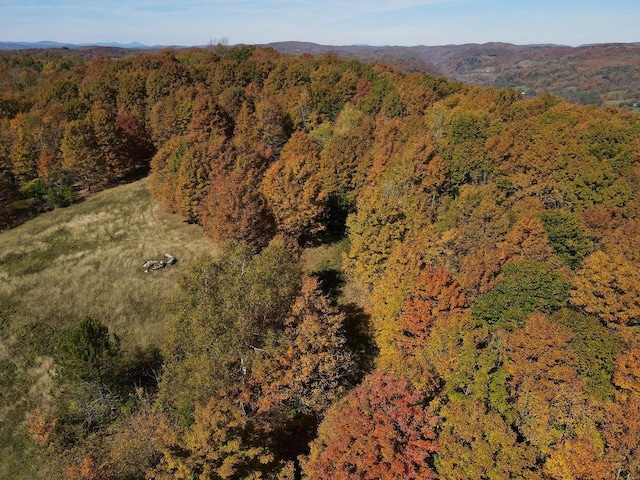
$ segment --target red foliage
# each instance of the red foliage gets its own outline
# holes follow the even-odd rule
[[[310,458],[304,469],[309,479],[415,479],[434,479],[436,475],[429,465],[430,457],[439,450],[434,429],[439,420],[424,409],[424,397],[420,392],[411,388],[407,380],[391,374],[375,372],[350,393],[341,404],[330,410],[320,427],[318,439],[312,443]]]

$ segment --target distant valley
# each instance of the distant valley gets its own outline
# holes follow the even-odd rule
[[[290,54],[317,54],[333,53],[341,57],[358,59],[366,61],[383,61],[405,71],[417,71],[441,75],[448,78],[479,85],[520,89],[527,96],[543,93],[554,93],[574,103],[587,104],[607,104],[628,107],[639,113],[638,103],[640,99],[640,43],[624,44],[602,44],[574,47],[555,45],[516,45],[504,43],[401,47],[345,46],[335,47],[299,42],[285,42],[268,45],[280,52]]]
[[[575,47],[559,45],[517,45],[505,43],[497,43],[432,46],[371,46],[365,45],[337,46],[291,41],[262,45],[290,55],[310,54],[315,55],[335,54],[340,57],[368,62],[384,62],[406,72],[424,72],[438,75],[472,84],[519,89],[526,96],[534,96],[543,93],[553,93],[573,103],[622,106],[640,113],[640,42],[622,44],[618,43],[586,45]],[[0,50],[64,48],[74,50],[81,56],[90,56],[98,52],[118,58],[137,50],[160,49],[164,46],[149,46],[134,42],[128,44],[106,43],[95,45],[81,45],[52,42],[21,43],[0,42]]]

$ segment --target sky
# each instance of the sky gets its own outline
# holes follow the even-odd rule
[[[138,42],[148,45],[206,45],[210,43],[247,44],[261,44],[283,41],[304,41],[330,45],[401,45],[405,46],[500,42],[519,44],[536,44],[551,43],[575,46],[584,44],[618,42],[640,42],[640,0],[323,0],[234,0],[0,0],[0,41],[53,41],[69,43]]]

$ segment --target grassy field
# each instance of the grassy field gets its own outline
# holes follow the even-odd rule
[[[46,213],[16,228],[0,234],[0,478],[52,478],[53,472],[45,472],[46,461],[30,445],[23,432],[25,413],[35,405],[45,404],[50,394],[52,360],[50,354],[62,331],[77,324],[83,317],[90,316],[100,320],[122,339],[123,350],[129,353],[158,344],[167,315],[163,307],[164,299],[172,295],[176,278],[182,269],[202,252],[215,253],[215,247],[204,235],[199,227],[187,224],[167,213],[150,199],[146,179],[99,193],[80,204]],[[170,253],[179,260],[175,265],[145,274],[142,264],[149,259],[162,259],[163,253]]]

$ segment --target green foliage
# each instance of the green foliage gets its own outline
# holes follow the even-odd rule
[[[62,445],[67,445],[82,441],[86,436],[105,427],[114,421],[122,404],[122,400],[117,391],[122,354],[118,337],[110,335],[108,328],[101,322],[87,317],[65,335],[58,352],[59,367],[56,376],[58,386],[55,405],[54,421],[59,423],[56,433],[56,442]]]
[[[231,49],[228,53],[229,56],[235,60],[240,63],[245,62],[250,58],[255,47],[248,45],[242,45],[244,46],[235,47]]]
[[[598,161],[610,163],[615,170],[625,167],[633,162],[634,154],[632,138],[638,135],[638,126],[633,122],[618,122],[611,119],[600,118],[590,126],[589,131],[585,140],[589,143],[589,152],[596,157]]]
[[[612,396],[615,391],[613,383],[616,355],[624,350],[625,344],[615,331],[612,331],[601,324],[596,317],[588,316],[570,309],[565,308],[557,311],[550,319],[564,326],[572,332],[573,338],[570,343],[571,350],[579,357],[578,371],[586,383],[588,392],[595,397],[603,399]]]
[[[325,58],[325,60],[310,76],[310,85],[311,95],[317,111],[323,118],[331,121],[335,120],[349,96],[343,96],[337,87],[342,77],[342,67],[336,59],[329,56]]]
[[[476,186],[486,183],[493,170],[493,163],[485,151],[485,142],[488,136],[488,119],[469,112],[463,112],[454,114],[449,130],[448,137],[442,141],[443,153],[448,169],[448,181],[455,189],[466,183],[471,183]]]
[[[193,406],[195,402],[205,402],[220,391],[236,392],[243,381],[243,367],[249,370],[256,352],[263,347],[270,328],[280,328],[299,289],[301,272],[298,262],[283,242],[274,241],[257,256],[247,244],[231,241],[226,244],[217,260],[203,256],[186,272],[179,282],[180,292],[174,303],[176,314],[169,326],[162,351],[166,363],[161,386],[161,398],[179,410]]]
[[[116,335],[112,339],[107,326],[97,320],[87,317],[68,333],[60,349],[60,361],[61,365],[59,379],[71,381],[103,382],[114,373],[121,355],[120,346],[120,341]]]
[[[468,113],[463,113],[456,116],[452,122],[450,134],[452,142],[457,145],[470,141],[484,141],[487,137],[485,132],[486,128],[485,121],[474,114]]]
[[[37,178],[23,186],[20,190],[22,196],[33,199],[37,208],[43,210],[49,210],[58,207],[67,207],[74,203],[76,195],[71,186],[67,184],[57,185],[48,184],[43,178]]]
[[[568,295],[569,285],[560,274],[543,264],[525,260],[506,264],[501,271],[503,278],[488,292],[480,297],[472,309],[472,313],[475,318],[493,325],[498,325],[511,328],[523,326],[527,316],[534,311],[550,314],[562,306]]]
[[[63,185],[59,186],[52,186],[48,187],[47,192],[47,197],[55,207],[67,207],[74,203],[75,199],[75,194],[73,189],[68,185]]]
[[[561,210],[551,210],[540,213],[540,217],[548,236],[550,245],[558,256],[568,265],[574,269],[580,266],[583,260],[592,251],[592,245],[588,235],[578,217],[574,214]]]
[[[50,100],[62,103],[66,103],[70,101],[78,98],[79,94],[79,90],[78,86],[75,82],[67,80],[60,80],[53,83],[49,97]]]

